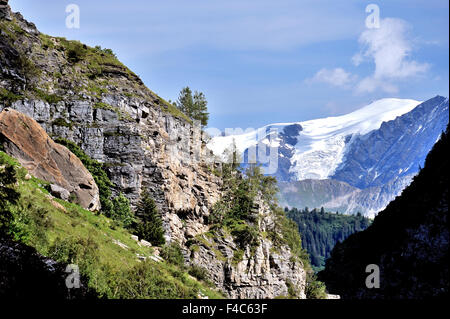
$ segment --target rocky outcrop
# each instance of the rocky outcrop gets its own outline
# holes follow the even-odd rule
[[[33,176],[59,186],[54,188],[60,193],[70,194],[74,195],[75,199],[81,206],[90,210],[95,211],[100,209],[99,190],[94,180],[89,172],[78,158],[65,147],[53,141],[35,120],[17,111],[6,108],[0,114],[0,135],[4,150],[10,155],[15,157]]]
[[[8,4],[8,0],[0,0],[0,19],[5,19],[10,20],[11,18],[11,13],[10,8]]]
[[[190,263],[207,269],[212,281],[231,298],[273,298],[283,296],[288,296],[294,291],[297,298],[305,298],[306,272],[301,261],[294,257],[288,245],[275,245],[273,241],[263,237],[258,239],[258,244],[253,249],[249,246],[241,247],[234,241],[231,235],[222,230],[199,236],[191,241],[189,255]],[[254,213],[255,220],[258,220],[257,226],[260,233],[267,233],[275,229],[275,216],[262,201],[258,201]]]

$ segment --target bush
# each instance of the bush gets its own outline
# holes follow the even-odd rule
[[[8,106],[9,106],[16,101],[22,99],[23,97],[23,96],[15,94],[3,88],[0,88],[0,101]]]
[[[163,246],[163,247],[160,254],[162,258],[163,258],[170,263],[181,267],[184,267],[184,256],[183,256],[181,248],[178,243],[173,242],[171,243]]]
[[[307,300],[308,299],[326,299],[327,296],[325,284],[324,283],[317,280],[316,276],[310,273],[307,274],[307,279],[305,292]]]
[[[55,94],[50,94],[44,91],[37,88],[34,88],[34,91],[37,97],[45,101],[50,104],[55,104],[61,101],[62,101],[62,97],[59,96]]]
[[[126,228],[130,227],[133,224],[134,220],[134,215],[132,211],[131,210],[129,201],[121,192],[118,196],[113,199],[113,209],[112,213],[110,217],[118,221]]]
[[[203,267],[197,265],[193,265],[189,268],[188,272],[189,274],[199,280],[207,282],[208,280],[209,282],[209,275],[207,270]]]
[[[49,256],[55,260],[67,264],[74,264],[78,265],[80,272],[91,277],[95,271],[99,262],[98,245],[95,241],[90,238],[85,239],[83,238],[71,237],[62,239],[58,237],[55,240],[53,245],[49,247]]]
[[[66,48],[66,54],[68,61],[72,63],[76,63],[82,60],[83,60],[87,53],[87,46],[77,41],[69,41],[65,40],[67,41],[62,41],[64,44]]]
[[[145,261],[128,270],[122,271],[114,276],[114,281],[110,281],[109,285],[114,294],[110,297],[116,298],[139,299],[154,299],[159,298],[163,299],[186,298],[192,299],[197,297],[197,289],[183,285],[178,281],[174,280],[168,276],[158,268],[154,267],[151,262]]]

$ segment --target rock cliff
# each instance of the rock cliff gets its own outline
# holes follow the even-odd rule
[[[275,252],[269,239],[261,238],[255,254],[247,252],[239,263],[232,263],[232,254],[226,254],[219,262],[214,253],[216,244],[206,245],[193,255],[187,244],[196,238],[204,237],[210,229],[206,222],[214,204],[221,198],[221,180],[214,172],[220,165],[214,163],[212,154],[206,147],[207,138],[200,128],[173,106],[148,89],[137,76],[120,62],[110,50],[89,47],[78,42],[41,34],[32,23],[27,22],[19,13],[8,13],[10,20],[0,17],[0,110],[7,107],[34,118],[51,137],[59,137],[75,142],[91,157],[103,163],[109,177],[114,184],[114,193],[124,193],[134,206],[145,189],[155,201],[162,216],[167,240],[179,242],[186,254],[188,263],[199,264],[209,270],[214,283],[230,297],[265,298],[288,295],[289,285],[295,285],[299,297],[305,297],[306,274],[301,263],[292,261],[292,251],[285,245]],[[230,252],[236,247],[232,237],[228,237],[216,248]],[[261,208],[259,214],[268,216],[270,221],[271,209]]]
[[[0,139],[1,147],[9,154],[19,160],[22,166],[26,168],[32,175],[60,187],[62,191],[66,191],[68,195],[63,199],[68,200],[70,195],[75,196],[74,200],[81,206],[92,211],[98,211],[100,207],[99,190],[92,176],[79,159],[65,147],[52,141],[44,130],[31,118],[19,112],[6,108],[0,114]]]

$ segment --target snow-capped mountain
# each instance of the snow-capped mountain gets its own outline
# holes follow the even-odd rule
[[[325,118],[301,122],[273,124],[242,134],[214,137],[207,146],[217,155],[221,155],[234,146],[242,155],[245,164],[249,163],[250,154],[256,154],[255,158],[267,169],[271,165],[267,164],[268,152],[276,151],[276,156],[270,159],[276,162],[276,170],[268,171],[271,175],[276,176],[281,186],[281,204],[300,207],[312,205],[305,199],[310,197],[301,183],[307,179],[309,184],[322,180],[338,181],[348,184],[349,188],[346,193],[330,199],[323,195],[323,200],[314,201],[318,206],[350,213],[361,212],[371,216],[381,209],[407,186],[424,161],[426,155],[437,140],[448,123],[448,99],[437,96],[425,102],[406,99],[384,99],[376,101],[356,111],[342,116]],[[286,182],[296,182],[295,186],[303,190],[296,196],[283,196],[283,189],[294,190],[286,186]],[[342,184],[331,182],[330,185],[337,187],[342,191]],[[260,152],[265,145],[265,150]]]

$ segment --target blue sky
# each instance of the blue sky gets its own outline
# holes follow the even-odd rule
[[[20,11],[25,18],[35,23],[40,31],[52,35],[79,40],[91,46],[98,45],[113,49],[119,58],[144,80],[147,86],[164,98],[175,100],[183,85],[204,92],[209,102],[210,119],[209,126],[221,129],[259,127],[270,123],[299,121],[347,113],[380,98],[393,97],[425,100],[439,94],[448,97],[449,77],[449,2],[445,0],[372,1],[272,0],[201,0],[131,1],[109,0],[45,0],[9,0],[13,11]],[[73,3],[80,7],[80,29],[66,28],[66,6]],[[366,27],[366,6],[371,3],[378,5],[380,12],[380,27],[372,30]]]

